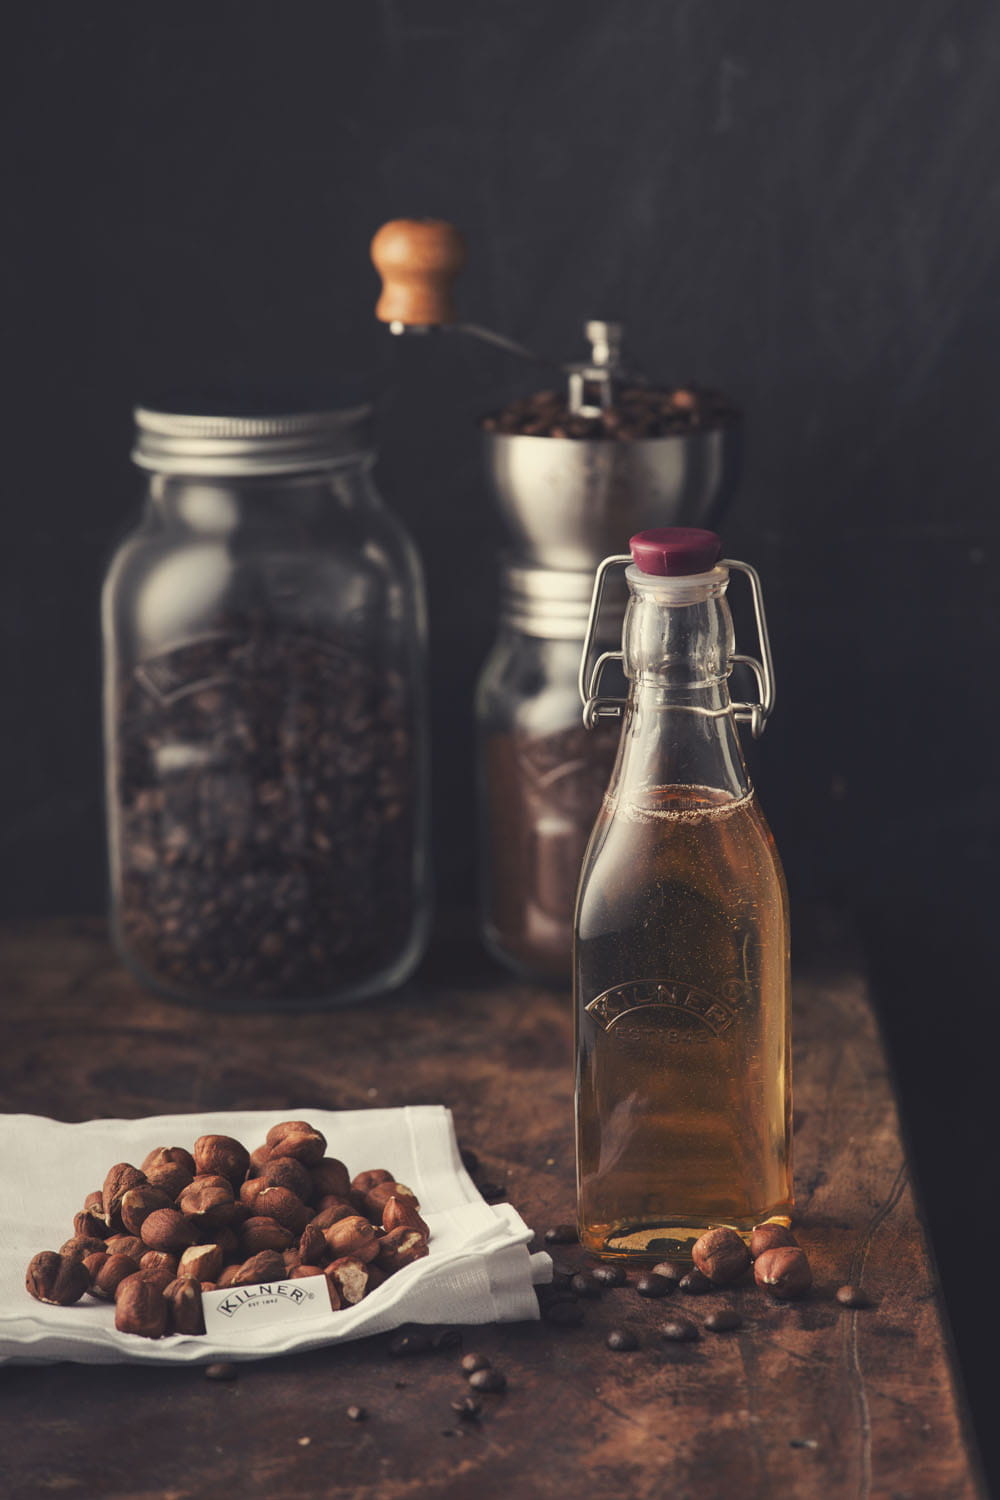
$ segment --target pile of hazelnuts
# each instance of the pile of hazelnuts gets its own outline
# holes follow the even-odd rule
[[[351,1175],[342,1161],[326,1156],[326,1138],[306,1121],[284,1121],[269,1129],[264,1144],[251,1153],[235,1138],[216,1134],[199,1137],[190,1153],[182,1147],[159,1147],[149,1153],[139,1168],[124,1162],[112,1166],[101,1189],[89,1193],[74,1220],[74,1234],[56,1251],[42,1251],[28,1264],[26,1290],[43,1303],[66,1306],[88,1295],[114,1304],[117,1330],[149,1338],[205,1332],[201,1294],[213,1290],[323,1275],[334,1311],[357,1304],[397,1270],[427,1255],[430,1233],[414,1192],[383,1168]]]

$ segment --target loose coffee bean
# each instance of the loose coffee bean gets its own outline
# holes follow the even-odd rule
[[[718,1332],[724,1332],[736,1330],[742,1326],[742,1319],[739,1314],[732,1310],[723,1309],[710,1314],[705,1320],[704,1325],[709,1331]]]
[[[685,1342],[697,1340],[700,1336],[696,1325],[688,1319],[678,1316],[664,1323],[661,1328],[661,1336],[668,1341]]]
[[[679,1288],[682,1292],[697,1295],[703,1294],[713,1290],[713,1283],[698,1268],[691,1268],[678,1284]]]
[[[562,1223],[546,1230],[544,1234],[544,1241],[549,1244],[576,1244],[579,1238],[577,1228],[574,1224]]]
[[[692,1268],[688,1263],[675,1260],[666,1260],[659,1263],[652,1268],[652,1273],[659,1275],[674,1283],[679,1283]]]
[[[664,1277],[651,1272],[641,1274],[636,1280],[635,1289],[640,1296],[651,1298],[659,1298],[670,1294],[673,1290],[673,1284]]]
[[[577,1296],[592,1299],[600,1297],[602,1290],[601,1283],[592,1272],[584,1271],[576,1274],[571,1278],[570,1288]]]
[[[591,1274],[601,1284],[608,1287],[621,1287],[627,1285],[627,1274],[622,1266],[600,1265],[593,1268]]]
[[[207,1365],[205,1369],[205,1378],[214,1381],[230,1381],[238,1378],[238,1366],[233,1363],[220,1362]]]
[[[476,1352],[471,1352],[464,1355],[461,1361],[461,1367],[464,1372],[471,1374],[491,1367],[491,1361],[483,1354]]]
[[[499,411],[483,418],[482,425],[487,431],[555,438],[597,438],[627,440],[643,437],[660,437],[728,425],[736,420],[736,412],[726,397],[715,391],[687,386],[671,390],[648,387],[627,386],[616,391],[616,406],[592,418],[571,413],[565,392],[541,392],[511,401]]]
[[[548,1322],[558,1326],[575,1326],[581,1324],[584,1320],[585,1314],[583,1308],[578,1301],[560,1300],[548,1303],[543,1310],[543,1318]]]
[[[478,1370],[469,1376],[469,1385],[478,1391],[492,1393],[501,1393],[507,1390],[507,1381],[504,1373],[492,1368]]]
[[[506,1188],[502,1185],[490,1182],[481,1183],[479,1189],[481,1195],[487,1204],[492,1204],[500,1201],[506,1198],[507,1192]]]
[[[419,1331],[410,1331],[397,1334],[389,1341],[388,1350],[391,1357],[404,1357],[423,1354],[429,1352],[432,1347],[431,1339],[427,1334]]]
[[[367,1409],[361,1406],[353,1405],[346,1408],[346,1414],[349,1420],[353,1422],[361,1422],[366,1420],[368,1415]]]
[[[480,1417],[482,1410],[482,1403],[473,1396],[467,1395],[451,1402],[451,1407],[462,1420],[475,1421]]]
[[[870,1300],[860,1288],[852,1285],[844,1285],[839,1288],[835,1294],[836,1300],[842,1305],[849,1308],[865,1308],[870,1306]]]
[[[606,1344],[608,1348],[617,1352],[624,1352],[633,1351],[638,1348],[639,1341],[635,1333],[628,1329],[617,1328],[610,1330],[606,1338]]]
[[[455,1327],[444,1327],[433,1331],[430,1335],[431,1345],[436,1350],[447,1350],[460,1347],[462,1342],[462,1335],[461,1330]]]

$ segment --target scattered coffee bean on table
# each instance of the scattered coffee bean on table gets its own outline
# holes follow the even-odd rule
[[[544,1241],[549,1244],[574,1244],[578,1242],[578,1230],[574,1224],[562,1223],[546,1230],[544,1234]]]
[[[578,1296],[590,1299],[597,1298],[601,1295],[602,1289],[601,1281],[592,1272],[584,1271],[575,1274],[570,1281],[570,1290]]]
[[[416,1331],[396,1334],[389,1342],[388,1351],[391,1357],[402,1357],[424,1354],[430,1351],[432,1347],[431,1339],[426,1333]]]
[[[734,1331],[742,1326],[742,1319],[738,1313],[729,1309],[723,1309],[712,1313],[705,1319],[704,1324],[705,1328],[713,1332],[723,1332]]]
[[[663,1324],[660,1331],[663,1338],[668,1341],[675,1342],[687,1342],[697,1340],[700,1336],[696,1325],[688,1319],[681,1317],[675,1317]]]
[[[593,1268],[591,1275],[604,1286],[617,1288],[627,1285],[627,1274],[622,1266],[600,1265]]]
[[[635,1290],[641,1296],[649,1298],[658,1298],[670,1294],[673,1290],[673,1283],[666,1278],[655,1273],[649,1272],[638,1275],[635,1285]]]
[[[638,1338],[632,1330],[616,1328],[609,1331],[606,1338],[606,1344],[609,1349],[618,1352],[628,1352],[636,1350],[639,1344]]]
[[[698,1268],[693,1268],[679,1281],[678,1286],[681,1291],[688,1294],[701,1295],[713,1290],[713,1283]]]
[[[361,1406],[353,1405],[346,1408],[346,1414],[349,1420],[353,1422],[361,1422],[366,1420],[368,1415],[367,1409]]]
[[[844,1285],[838,1289],[835,1295],[837,1301],[843,1306],[856,1309],[870,1307],[870,1300],[861,1289],[852,1285]]]
[[[492,1368],[477,1370],[469,1376],[469,1383],[475,1390],[490,1393],[501,1393],[507,1390],[507,1381],[504,1373]]]
[[[479,1190],[481,1195],[487,1204],[492,1204],[500,1201],[507,1196],[506,1188],[502,1185],[490,1182],[480,1183]]]
[[[467,1395],[451,1402],[452,1409],[461,1419],[469,1421],[477,1420],[482,1413],[482,1403],[475,1397]]]
[[[673,1260],[666,1260],[659,1263],[652,1268],[652,1273],[661,1276],[674,1283],[679,1283],[693,1268],[685,1262]]]
[[[464,1372],[471,1374],[491,1367],[491,1361],[483,1354],[476,1352],[471,1352],[464,1355],[461,1361],[461,1367]]]
[[[214,1381],[230,1381],[238,1378],[238,1368],[236,1364],[220,1362],[207,1365],[204,1370],[206,1379]]]

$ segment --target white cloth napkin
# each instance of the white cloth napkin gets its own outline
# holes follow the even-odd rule
[[[215,1360],[250,1360],[382,1332],[408,1322],[466,1324],[538,1319],[533,1283],[551,1280],[551,1258],[526,1249],[533,1233],[510,1205],[487,1206],[462,1165],[450,1111],[439,1105],[398,1108],[335,1112],[307,1107],[283,1111],[209,1113],[68,1124],[30,1115],[0,1116],[0,1182],[5,1211],[0,1221],[0,1363],[164,1361],[189,1364]],[[202,1134],[227,1134],[255,1148],[272,1125],[285,1118],[306,1118],[327,1137],[327,1154],[345,1161],[351,1173],[384,1167],[415,1190],[431,1234],[429,1255],[393,1275],[363,1302],[307,1325],[228,1329],[225,1337],[176,1335],[153,1341],[116,1331],[112,1305],[87,1298],[67,1308],[35,1302],[24,1289],[25,1270],[34,1253],[57,1248],[73,1234],[72,1222],[88,1191],[100,1187],[110,1166],[122,1160],[138,1165],[155,1146],[190,1146]]]

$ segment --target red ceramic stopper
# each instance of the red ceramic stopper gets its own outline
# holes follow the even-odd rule
[[[715,566],[722,552],[721,540],[714,532],[698,528],[675,527],[650,529],[632,536],[629,545],[634,564],[645,573],[658,576],[681,576],[707,572]]]

